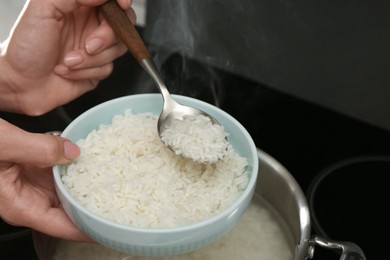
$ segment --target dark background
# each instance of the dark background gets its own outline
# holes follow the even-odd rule
[[[342,1],[326,0],[313,1],[307,0],[284,1],[266,0],[218,0],[208,1],[186,0],[148,1],[147,24],[145,28],[145,38],[154,46],[159,49],[158,61],[166,59],[161,49],[177,52],[261,83],[285,93],[290,94],[358,119],[390,130],[390,76],[388,72],[390,65],[390,2],[386,0],[346,0]]]

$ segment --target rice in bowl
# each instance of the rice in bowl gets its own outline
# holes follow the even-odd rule
[[[176,155],[165,146],[159,138],[156,127],[158,117],[151,113],[137,113],[127,110],[124,114],[114,116],[110,124],[101,124],[99,128],[93,131],[84,139],[77,141],[81,151],[80,157],[68,166],[62,177],[62,181],[69,192],[76,200],[89,210],[103,217],[119,223],[142,228],[165,228],[178,227],[196,223],[214,216],[228,207],[242,194],[248,183],[248,176],[246,172],[247,160],[236,153],[230,144],[224,159],[212,164],[200,164]]]
[[[67,175],[67,165],[57,165],[53,167],[54,182],[57,194],[66,213],[78,228],[100,244],[113,249],[136,256],[169,256],[188,253],[206,246],[217,240],[235,226],[246,210],[252,200],[257,181],[259,163],[256,145],[248,132],[239,122],[226,112],[206,102],[192,98],[178,95],[172,95],[178,102],[204,111],[214,117],[224,128],[229,135],[228,139],[235,152],[245,159],[246,166],[242,175],[249,179],[245,188],[232,204],[215,215],[197,223],[169,228],[141,228],[126,224],[122,224],[101,216],[86,208],[70,193],[63,180],[63,176]],[[158,92],[148,94],[139,94],[126,96],[113,99],[100,104],[89,109],[77,117],[64,130],[60,136],[76,142],[81,139],[87,139],[89,134],[100,129],[101,125],[110,125],[117,115],[123,115],[128,108],[135,114],[148,113],[152,116],[160,114],[163,106],[163,100]],[[123,160],[113,159],[117,162],[106,159],[107,163],[114,164],[122,163]],[[146,156],[143,160],[145,167],[151,167],[155,164],[148,164]],[[131,131],[131,127],[126,126],[127,135]],[[88,183],[91,179],[85,178],[83,182]],[[111,145],[99,148],[107,150]],[[188,164],[183,163],[183,167],[192,167]],[[116,138],[111,137],[105,137],[111,141]],[[121,145],[125,143],[115,141]],[[94,162],[97,166],[99,162]]]

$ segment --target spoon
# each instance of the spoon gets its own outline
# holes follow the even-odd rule
[[[110,0],[101,6],[101,10],[106,19],[116,34],[127,47],[132,55],[141,66],[151,77],[156,84],[163,97],[163,109],[158,119],[157,129],[160,138],[167,147],[175,153],[191,159],[195,161],[203,163],[214,162],[222,158],[224,154],[215,159],[201,158],[195,157],[179,151],[177,147],[167,142],[162,138],[164,131],[174,124],[183,120],[190,116],[203,116],[209,119],[214,126],[223,128],[216,119],[204,111],[191,107],[183,105],[175,101],[171,96],[155,64],[152,59],[150,54],[138,32],[123,9],[120,8],[116,1]],[[227,143],[226,136],[223,136],[226,142],[226,146],[225,151],[227,148]]]

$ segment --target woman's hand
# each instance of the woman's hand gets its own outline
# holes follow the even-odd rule
[[[107,1],[105,0],[29,0],[26,5],[13,30],[8,39],[2,44],[0,60],[0,110],[21,113],[29,115],[40,115],[68,102],[95,88],[100,81],[110,75],[113,69],[113,61],[126,52],[126,48],[118,39],[99,11],[97,7]],[[131,6],[131,0],[117,0],[118,4],[126,10],[131,20],[135,23],[135,14]]]
[[[28,227],[51,236],[69,240],[80,241],[93,241],[80,231],[67,216],[62,207],[56,194],[51,167],[56,164],[67,163],[79,156],[80,151],[78,147],[68,140],[58,136],[43,134],[36,134],[27,132],[0,119],[0,216],[3,220],[12,225]]]

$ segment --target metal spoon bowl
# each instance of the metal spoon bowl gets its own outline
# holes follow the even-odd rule
[[[151,57],[151,56],[138,32],[126,14],[118,5],[116,1],[111,0],[102,5],[101,8],[103,14],[113,29],[116,34],[123,42],[137,61],[152,78],[159,89],[163,97],[163,109],[159,117],[157,127],[158,133],[161,138],[163,132],[175,119],[182,120],[185,116],[190,115],[197,116],[202,115],[209,118],[213,124],[221,125],[214,117],[203,111],[192,107],[181,105],[173,99],[168,90],[156,66]],[[173,147],[162,140],[169,149],[178,154]],[[199,161],[202,163],[207,163],[207,161]]]

